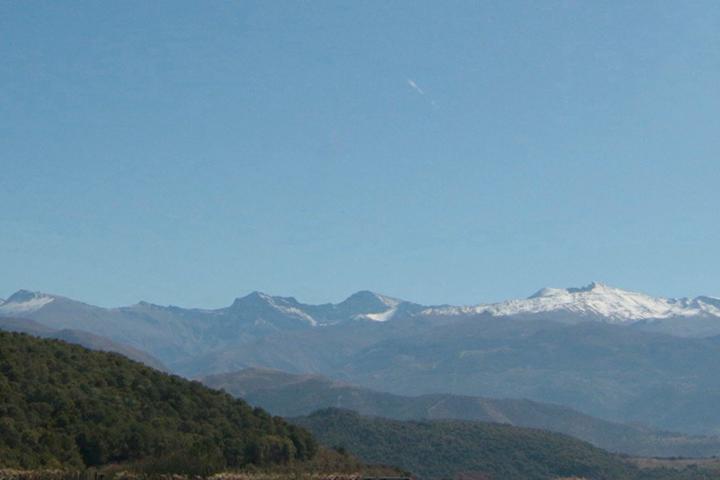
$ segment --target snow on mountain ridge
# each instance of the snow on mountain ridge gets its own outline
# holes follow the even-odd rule
[[[294,298],[278,297],[261,292],[256,291],[242,298],[236,300],[230,308],[235,308],[236,306],[245,304],[264,305],[273,309],[282,314],[302,320],[312,326],[318,326],[317,320],[299,307],[300,305]]]
[[[264,300],[272,307],[285,314],[297,317],[306,321],[313,326],[317,326],[318,324],[317,320],[302,310],[294,306],[288,304],[289,302],[263,293],[259,293],[259,296]]]
[[[634,323],[640,321],[684,317],[720,318],[720,298],[701,296],[693,298],[662,298],[612,287],[602,283],[594,282],[586,286],[577,288],[544,288],[525,299],[514,299],[492,304],[482,304],[467,306],[450,306],[446,305],[427,308],[370,291],[357,292],[338,304],[308,305],[298,302],[295,298],[274,296],[259,292],[254,292],[242,298],[237,298],[231,307],[215,310],[202,310],[202,312],[222,314],[233,309],[271,309],[284,316],[294,318],[312,327],[332,325],[349,318],[377,322],[386,322],[397,316],[400,311],[407,313],[407,304],[419,307],[410,314],[452,316],[487,314],[497,317],[547,313],[563,313],[581,317],[601,319],[610,323]],[[52,302],[65,298],[39,292],[20,290],[0,304],[0,317],[37,312]],[[160,307],[142,302],[132,307],[121,307],[121,309],[154,308],[183,310],[178,307]]]
[[[0,314],[6,314],[4,315],[27,313],[36,311],[55,300],[55,297],[41,292],[34,292],[26,290],[20,290],[3,302],[0,302]]]
[[[378,312],[356,315],[356,318],[379,322],[385,322],[390,320],[397,313],[398,307],[404,301],[373,292],[371,292],[380,302],[388,307],[386,310]]]
[[[300,319],[314,327],[329,326],[337,323],[343,319],[337,319],[338,311],[348,310],[358,312],[353,314],[347,313],[347,318],[383,322],[391,319],[395,314],[399,306],[405,302],[401,300],[370,291],[364,290],[355,293],[343,301],[337,304],[308,305],[297,301],[294,297],[286,297],[274,296],[261,292],[253,292],[245,297],[237,299],[231,308],[241,304],[262,304],[275,310],[285,315]]]
[[[378,322],[385,322],[391,319],[395,315],[397,311],[397,307],[392,307],[387,310],[382,312],[375,313],[361,314],[356,316],[356,318],[365,319]]]
[[[499,303],[460,307],[438,307],[424,310],[423,314],[446,315],[462,315],[488,313],[493,316],[506,316],[524,314],[533,314],[553,312],[565,312],[582,315],[602,317],[613,323],[630,323],[643,320],[660,319],[672,317],[709,316],[720,317],[720,301],[715,301],[710,297],[685,298],[679,299],[653,297],[646,294],[618,289],[596,281],[585,287],[577,288],[545,288],[526,299],[509,300]]]
[[[386,305],[391,308],[395,308],[404,301],[397,299],[373,292],[373,293],[380,301]]]

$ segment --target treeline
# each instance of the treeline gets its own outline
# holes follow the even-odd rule
[[[114,463],[127,463],[151,471],[205,473],[230,468],[277,465],[311,459],[317,450],[316,443],[307,431],[228,395],[189,381],[154,370],[116,354],[91,351],[59,341],[43,340],[21,334],[0,332],[0,467],[29,468],[83,468]]]

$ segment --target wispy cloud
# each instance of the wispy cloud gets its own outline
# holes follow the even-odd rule
[[[407,82],[410,87],[414,90],[421,95],[425,95],[425,92],[419,87],[415,81],[411,79],[407,79]]]

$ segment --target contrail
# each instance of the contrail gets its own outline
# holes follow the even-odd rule
[[[411,79],[407,79],[407,82],[409,86],[421,95],[425,95],[425,92],[417,85],[415,81]]]

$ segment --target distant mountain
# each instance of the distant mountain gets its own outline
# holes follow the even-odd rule
[[[577,288],[545,288],[526,299],[512,300],[494,304],[483,304],[467,307],[437,307],[426,309],[421,313],[429,315],[473,315],[486,313],[499,317],[556,313],[563,313],[576,319],[585,318],[598,319],[611,323],[632,323],[651,320],[655,321],[670,318],[711,318],[720,321],[720,298],[704,297],[673,299],[652,297],[645,294],[618,289],[598,282],[594,282],[585,287]]]
[[[353,412],[329,408],[292,421],[310,430],[324,445],[344,448],[366,462],[396,465],[411,472],[419,479],[435,479],[463,477],[487,480],[544,480],[564,478],[584,478],[598,480],[632,480],[642,478],[641,472],[619,458],[586,443],[566,436],[542,431],[497,424],[452,420],[416,421],[402,421],[373,417],[365,417]]]
[[[237,372],[202,377],[201,381],[210,387],[224,390],[274,414],[289,417],[307,415],[317,410],[333,407],[355,411],[363,415],[378,416],[401,420],[442,419],[474,420],[541,429],[567,434],[607,450],[637,456],[664,457],[707,457],[720,455],[720,438],[692,436],[657,431],[640,426],[620,424],[595,418],[563,406],[516,399],[498,399],[444,394],[424,395],[415,397],[394,395],[339,382],[319,375],[296,375],[269,369],[248,369]]]
[[[54,329],[74,329],[109,337],[116,341],[153,354],[170,366],[192,363],[198,356],[281,332],[301,331],[317,327],[325,327],[346,323],[383,323],[397,313],[407,314],[419,310],[420,306],[370,292],[358,292],[339,304],[310,305],[302,304],[292,297],[274,297],[257,291],[237,299],[228,307],[214,310],[200,309],[186,309],[173,306],[163,307],[143,301],[133,306],[105,309],[56,295],[20,290],[7,299],[0,307],[0,316],[28,318]]]
[[[25,317],[55,330],[72,329],[102,336],[154,355],[175,372],[188,376],[228,372],[250,367],[268,367],[296,373],[319,373],[374,389],[402,395],[445,393],[490,397],[521,398],[566,405],[600,418],[622,422],[639,422],[664,430],[720,435],[720,379],[706,366],[720,363],[720,319],[717,315],[717,300],[707,296],[691,299],[662,299],[594,283],[582,288],[544,289],[527,299],[473,307],[423,306],[363,290],[337,304],[308,305],[290,297],[272,296],[257,292],[235,300],[230,306],[214,310],[158,306],[143,301],[133,306],[107,309],[48,294],[20,290],[0,306],[0,316]]]
[[[92,351],[62,342],[37,338],[24,334],[0,332],[0,467],[23,468],[83,469],[87,467],[121,463],[127,468],[149,468],[154,472],[209,473],[227,468],[279,465],[311,459],[318,447],[309,433],[240,400],[190,381],[159,372],[115,354]]]
[[[230,340],[242,340],[244,336],[262,336],[274,332],[333,326],[355,321],[380,322],[411,318],[419,322],[432,320],[433,324],[450,323],[466,318],[487,315],[498,318],[551,319],[558,322],[577,323],[588,321],[628,325],[640,329],[682,336],[708,337],[720,334],[720,299],[706,296],[674,299],[654,297],[594,282],[584,288],[545,288],[526,299],[509,300],[501,303],[469,306],[424,306],[368,291],[357,292],[338,304],[311,305],[302,303],[292,297],[271,296],[257,291],[237,299],[228,307],[212,310],[193,308],[167,307],[141,302],[133,306],[108,309],[97,307],[56,295],[20,290],[0,304],[0,316],[30,318],[55,328],[73,328],[100,334],[110,328],[115,336],[127,337],[128,342],[142,349],[143,337],[151,345],[163,332],[163,327],[180,328],[173,345],[167,345],[166,361],[171,361],[171,356],[195,355],[226,343],[228,329],[234,330]]]
[[[24,333],[40,337],[56,339],[79,345],[92,350],[115,352],[151,367],[163,371],[168,371],[166,367],[158,360],[145,352],[132,347],[114,342],[107,338],[87,332],[69,329],[55,330],[32,320],[6,317],[0,317],[0,330]]]

